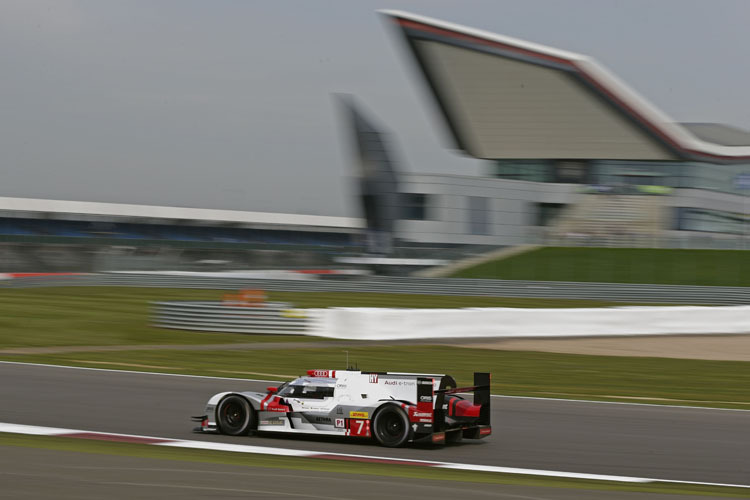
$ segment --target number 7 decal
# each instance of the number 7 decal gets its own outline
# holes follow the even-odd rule
[[[370,419],[346,419],[346,436],[365,437],[370,437]]]

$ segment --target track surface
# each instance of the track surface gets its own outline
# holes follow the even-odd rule
[[[600,500],[604,495],[609,500],[708,500],[715,497],[682,496],[655,494],[474,483],[453,484],[443,481],[390,477],[386,480],[375,476],[315,471],[297,471],[206,463],[198,463],[25,448],[0,447],[0,482],[3,486],[3,492],[12,494],[14,498],[45,498],[86,500],[165,499],[194,500],[210,498],[341,500],[412,500],[422,498],[437,500],[453,500],[457,498],[527,500]]]
[[[565,471],[750,485],[750,412],[647,406],[619,405],[566,401],[493,398],[493,434],[489,439],[441,448],[421,448],[384,449],[369,443],[316,438],[302,439],[283,436],[241,437],[193,434],[189,415],[201,414],[208,396],[224,390],[262,390],[268,383],[73,369],[0,363],[0,422],[158,436],[180,439],[194,439],[322,451]]]

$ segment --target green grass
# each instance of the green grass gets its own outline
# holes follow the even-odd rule
[[[474,371],[490,371],[493,377],[492,392],[497,394],[559,398],[750,409],[750,362],[583,355],[474,349],[443,346],[401,346],[388,347],[347,347],[350,361],[357,362],[359,369],[452,374],[460,385],[471,385]],[[105,368],[126,369],[215,376],[277,380],[289,379],[315,368],[345,368],[345,349],[321,349],[278,349],[258,351],[130,351],[4,356],[6,360]]]
[[[0,433],[0,447],[25,447],[72,452],[100,454],[190,462],[223,464],[239,466],[295,470],[318,471],[331,473],[358,474],[385,477],[396,477],[420,479],[545,487],[638,492],[747,498],[748,490],[739,488],[718,487],[664,483],[649,483],[645,484],[554,478],[538,476],[438,469],[397,465],[288,457],[253,454],[170,448],[138,444],[110,442],[59,437],[33,436]]]
[[[298,340],[309,340],[309,337],[292,336],[249,335],[187,332],[149,327],[150,302],[166,300],[221,300],[222,291],[141,288],[91,287],[64,287],[59,288],[9,289],[0,290],[0,347],[36,347],[78,345],[198,344]]]
[[[565,354],[501,351],[434,346],[387,346],[379,347],[221,351],[140,350],[134,348],[113,352],[86,352],[2,355],[0,360],[219,376],[276,379],[291,378],[310,368],[345,367],[345,348],[362,369],[398,371],[451,372],[462,383],[470,383],[472,371],[489,370],[495,375],[494,391],[501,394],[603,400],[616,400],[750,409],[750,363],[646,358],[585,356]],[[301,340],[311,342],[319,340],[314,337],[199,333],[158,329],[149,326],[149,302],[164,300],[219,300],[223,291],[140,288],[74,287],[16,290],[0,290],[0,347],[180,344],[199,345],[225,343]],[[271,300],[290,302],[299,307],[352,306],[453,307],[470,306],[556,307],[609,305],[598,301],[551,300],[360,293],[289,293],[269,293]]]
[[[730,250],[633,249],[629,248],[585,248],[549,247],[535,250],[509,258],[482,264],[458,272],[452,277],[537,280],[552,281],[574,281],[597,282],[675,284],[719,286],[750,286],[750,251]]]
[[[189,332],[149,327],[150,302],[174,300],[220,300],[225,291],[207,290],[112,287],[59,287],[61,288],[0,289],[0,348],[97,345],[194,344],[250,342],[317,341],[314,337],[207,333]],[[501,306],[508,307],[601,307],[613,304],[603,301],[591,301],[486,297],[470,297],[369,293],[341,293],[269,292],[269,300],[287,302],[297,307],[461,307]]]

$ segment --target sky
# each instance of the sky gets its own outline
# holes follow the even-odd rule
[[[368,113],[390,133],[391,144],[402,169],[413,172],[480,175],[487,166],[452,150],[444,122],[396,32],[375,11],[385,8],[403,10],[593,56],[676,121],[720,122],[750,130],[750,0],[513,0],[403,0],[389,4],[362,0],[200,0],[0,0],[0,196],[143,204],[343,216],[359,216],[352,178],[349,137],[332,94],[352,93]]]

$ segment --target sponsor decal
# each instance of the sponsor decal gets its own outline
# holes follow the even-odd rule
[[[490,435],[491,433],[492,432],[490,427],[484,427],[479,429],[479,434],[484,436],[485,435]]]
[[[419,383],[419,385],[433,385],[433,383],[432,381],[428,381],[420,380]]]
[[[348,387],[348,385],[346,384],[337,383],[335,387],[337,389],[344,389]]]
[[[273,395],[269,394],[267,397],[262,400],[260,405],[260,409],[271,412],[279,412],[284,413],[290,410],[289,406],[281,404],[282,399],[278,396],[273,396],[271,400],[267,399]]]
[[[415,381],[411,380],[386,380],[383,385],[390,386],[413,386],[416,384]]]
[[[349,414],[351,419],[369,419],[369,413],[364,411],[350,411]]]
[[[260,421],[260,425],[284,425],[284,421],[280,419],[271,419],[269,420],[262,420]]]
[[[335,370],[308,370],[307,374],[310,376],[315,377],[335,377]]]
[[[374,373],[375,374],[369,374],[369,383],[378,383],[378,374]]]
[[[341,418],[336,418],[335,421],[335,427],[338,428],[344,428],[345,426],[345,419]]]
[[[413,406],[409,408],[409,414],[408,414],[410,422],[429,423],[433,422],[433,415],[431,411],[420,411],[420,409]]]
[[[423,395],[419,397],[419,401],[422,402],[432,402],[433,400],[432,396],[428,395],[427,396]]]
[[[315,423],[322,423],[329,424],[332,422],[331,418],[327,417],[324,417],[316,416],[312,418]]]

